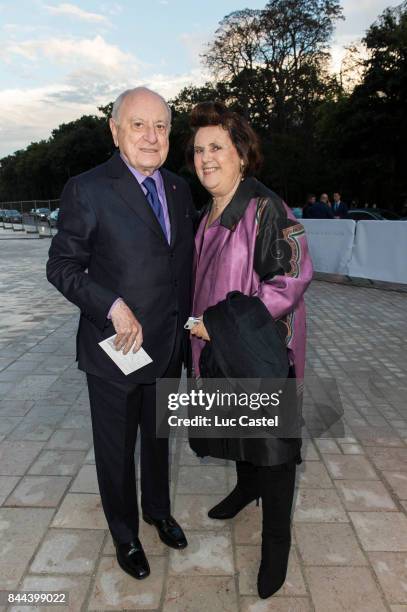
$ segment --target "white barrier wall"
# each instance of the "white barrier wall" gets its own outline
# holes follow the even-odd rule
[[[306,232],[308,244],[315,271],[348,275],[349,264],[352,256],[352,249],[354,242],[354,238],[356,223],[352,220],[309,219],[300,219],[299,221],[304,225]]]
[[[352,256],[349,268],[349,276],[368,278],[374,280],[380,280],[398,283],[407,283],[407,221],[358,221]]]
[[[315,271],[320,272],[342,274],[350,276],[397,283],[407,283],[407,221],[360,221],[356,223],[352,220],[337,220],[303,219],[299,221],[305,226],[309,248]]]

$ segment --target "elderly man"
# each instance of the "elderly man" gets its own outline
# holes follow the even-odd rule
[[[157,528],[161,541],[178,550],[188,545],[184,533],[170,513],[168,453],[168,439],[155,437],[155,381],[160,377],[178,378],[187,347],[183,325],[190,313],[190,276],[193,242],[192,214],[193,208],[190,191],[185,181],[161,167],[168,155],[171,112],[163,97],[142,87],[123,92],[114,103],[110,125],[114,142],[119,150],[105,163],[69,180],[62,194],[58,231],[51,244],[47,266],[47,279],[69,300],[79,307],[81,312],[77,340],[77,357],[80,369],[86,372],[90,400],[96,468],[103,508],[116,548],[118,562],[124,571],[139,579],[149,576],[150,568],[138,536],[138,511],[134,455],[138,427],[140,432],[141,506],[144,520]],[[115,346],[125,354],[143,347],[152,359],[151,363],[126,377],[98,344],[116,332]]]

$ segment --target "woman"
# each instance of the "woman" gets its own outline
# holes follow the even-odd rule
[[[216,101],[197,104],[190,115],[192,135],[187,155],[190,165],[194,167],[200,181],[213,198],[202,218],[195,239],[195,284],[192,315],[204,319],[191,329],[193,374],[197,378],[209,371],[207,350],[211,344],[210,331],[218,333],[221,326],[214,325],[214,313],[223,314],[230,305],[229,295],[248,296],[267,309],[267,317],[284,331],[285,352],[290,364],[290,376],[297,376],[298,387],[303,379],[305,355],[305,312],[303,295],[312,277],[312,269],[303,228],[279,197],[253,177],[260,167],[261,158],[258,138],[245,119]],[[262,497],[262,556],[258,576],[258,593],[261,598],[267,598],[277,591],[285,581],[291,538],[290,518],[294,491],[296,464],[301,462],[299,440],[274,439],[265,440],[259,455],[259,440],[246,439],[243,453],[236,450],[214,455],[236,460],[237,484],[233,491],[208,513],[210,518],[222,520],[233,517],[250,502]]]

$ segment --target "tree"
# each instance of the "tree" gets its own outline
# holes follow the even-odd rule
[[[63,124],[53,130],[49,139],[30,144],[25,150],[19,151],[1,160],[0,175],[0,200],[39,199],[58,198],[63,186],[69,177],[80,173],[108,159],[114,148],[106,119],[91,115],[82,117],[78,120]]]
[[[98,109],[102,114],[105,118],[107,120],[111,117],[113,108],[113,102],[111,102],[104,106],[99,106]]]
[[[52,161],[52,169],[54,174],[58,179],[58,184],[64,184],[68,178],[93,167],[99,163],[107,160],[112,153],[114,148],[106,119],[90,115],[92,116],[83,116],[79,119],[67,124],[63,124],[53,131],[49,142]]]
[[[301,202],[308,191],[325,191],[342,190],[348,198],[358,196],[361,201],[396,207],[407,199],[407,184],[405,180],[407,127],[407,0],[396,8],[386,10],[368,30],[360,48],[349,48],[338,77],[328,72],[329,45],[335,23],[343,14],[338,0],[270,0],[261,11],[246,9],[231,13],[222,20],[203,56],[203,61],[212,71],[213,79],[202,87],[186,86],[170,103],[173,114],[169,156],[166,165],[188,179],[200,203],[208,197],[185,166],[185,148],[190,135],[188,115],[196,102],[215,99],[224,101],[229,107],[247,117],[262,139],[265,162],[260,178],[282,195],[290,205]],[[107,122],[112,110],[112,103],[98,108],[103,117],[87,116],[58,127],[50,137],[2,159],[0,165],[0,200],[57,197],[68,178],[106,160],[114,150]]]
[[[343,14],[338,0],[270,0],[263,10],[244,10],[231,13],[221,21],[213,39],[202,59],[211,70],[218,84],[226,85],[227,101],[231,106],[245,115],[262,137],[266,161],[263,176],[290,201],[302,199],[303,193],[311,188],[311,182],[315,177],[312,160],[315,156],[315,124],[318,107],[325,99],[340,95],[340,86],[327,70],[328,46],[335,23]]]
[[[350,94],[324,110],[319,125],[321,145],[321,157],[324,161],[324,169],[338,181],[342,178],[342,183],[348,191],[359,196],[362,201],[379,204],[386,208],[400,208],[407,197],[407,182],[405,176],[407,157],[406,153],[407,125],[405,110],[407,106],[407,1],[398,7],[385,10],[376,22],[369,28],[363,41],[367,57],[364,62],[362,79]]]
[[[342,93],[351,94],[355,87],[361,83],[365,69],[366,51],[366,47],[361,43],[356,42],[345,48],[345,54],[342,60],[340,70],[338,75],[338,79]]]
[[[264,128],[287,132],[302,121],[304,112],[325,94],[328,80],[324,67],[327,57],[327,48],[336,20],[341,18],[342,10],[338,0],[270,0],[263,10],[247,10],[233,12],[222,20],[213,40],[203,58],[216,78],[227,80],[251,120]]]

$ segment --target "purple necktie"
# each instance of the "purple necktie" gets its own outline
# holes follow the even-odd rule
[[[160,224],[166,238],[168,239],[167,232],[165,224],[163,208],[158,195],[156,184],[153,178],[147,177],[142,184],[146,188],[147,192],[146,197]]]

